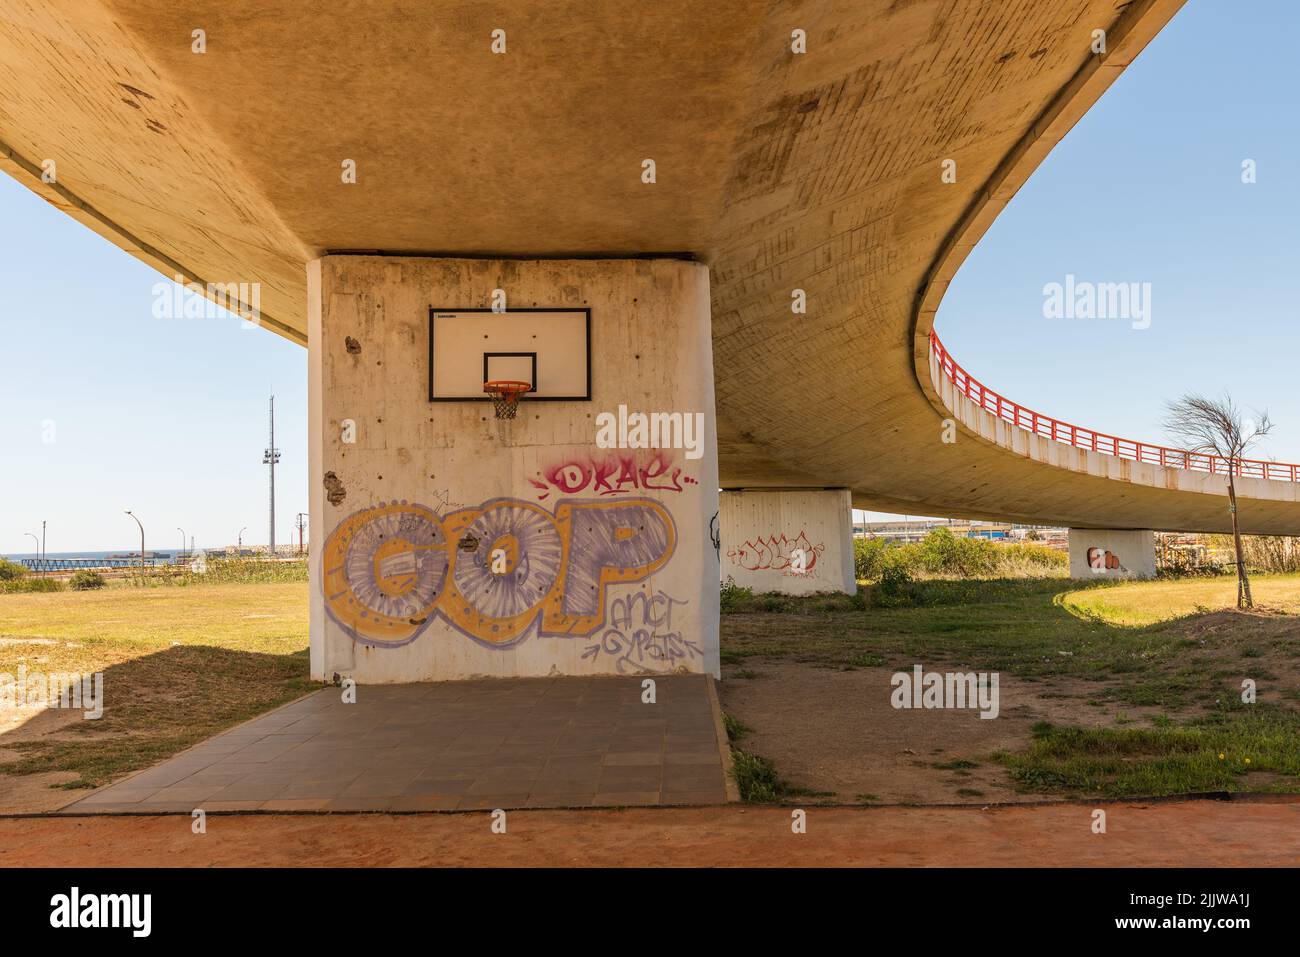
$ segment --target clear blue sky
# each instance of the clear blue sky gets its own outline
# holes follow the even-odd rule
[[[306,478],[306,349],[228,316],[212,319],[154,319],[152,287],[163,277],[58,211],[9,177],[0,176],[0,220],[4,225],[5,248],[0,260],[4,341],[0,415],[0,554],[31,553],[43,519],[48,521],[47,551],[139,549],[139,529],[123,510],[134,509],[145,524],[148,548],[175,550],[180,546],[179,526],[201,546],[233,544],[244,525],[246,544],[268,541],[267,468],[260,463],[267,440],[267,403],[274,389],[281,463],[277,471],[277,542],[289,542],[296,513],[308,509]],[[46,420],[54,425],[53,442],[44,442]]]
[[[1042,412],[1128,437],[1161,442],[1163,403],[1189,387],[1216,393],[1226,388],[1243,404],[1268,407],[1279,426],[1261,455],[1300,462],[1300,395],[1294,386],[1298,311],[1290,279],[1300,273],[1300,70],[1293,46],[1300,34],[1300,6],[1286,0],[1192,0],[1037,171],[966,262],[942,305],[937,328],[956,358],[991,387]],[[245,544],[266,542],[266,401],[273,389],[278,399],[278,542],[290,541],[295,513],[306,510],[306,350],[232,319],[153,319],[152,289],[159,275],[49,206],[11,179],[0,177],[4,349],[0,378],[0,554],[28,554],[45,518],[50,552],[138,548],[138,530],[122,509],[134,508],[144,520],[150,548],[175,549],[181,526],[203,546],[230,544],[245,525]],[[1044,319],[1042,288],[1069,273],[1084,281],[1152,283],[1152,326],[1139,332],[1122,322]],[[1241,161],[1258,163],[1258,183],[1240,183]],[[42,442],[46,420],[54,424],[54,442]]]

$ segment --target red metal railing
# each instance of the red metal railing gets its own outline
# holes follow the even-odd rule
[[[940,370],[960,392],[984,410],[1031,433],[1078,448],[1160,466],[1226,475],[1230,469],[1229,458],[1216,455],[1190,452],[1118,437],[1061,421],[1026,408],[983,385],[954,361],[932,330],[930,336],[931,355],[936,359]],[[1300,481],[1300,465],[1238,458],[1231,466],[1239,476],[1288,481]]]

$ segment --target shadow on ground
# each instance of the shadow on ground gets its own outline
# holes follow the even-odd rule
[[[79,798],[89,789],[149,766],[219,732],[306,693],[311,687],[307,654],[277,655],[194,645],[181,645],[102,667],[103,716],[93,721],[83,718],[84,710],[5,708],[0,729],[0,811],[49,810]],[[40,642],[32,642],[34,654],[21,659],[26,666],[26,687],[31,692],[38,681],[47,683],[51,673],[66,674],[72,667],[43,661]],[[71,685],[63,680],[54,687],[65,690]]]

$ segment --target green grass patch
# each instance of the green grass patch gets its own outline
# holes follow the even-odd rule
[[[724,728],[729,742],[734,742],[745,736],[752,729],[747,726],[737,718],[730,714],[723,712],[723,718]]]
[[[129,587],[187,587],[224,584],[267,584],[304,582],[308,580],[308,559],[270,561],[250,558],[228,558],[208,556],[203,560],[202,571],[195,571],[193,565],[163,566],[143,576],[129,576],[119,580],[121,585]]]
[[[833,792],[811,790],[793,785],[781,778],[770,760],[755,754],[733,747],[732,752],[733,765],[732,775],[737,785],[742,801],[749,803],[774,803],[794,797],[824,797],[833,796]]]
[[[749,803],[771,803],[777,801],[782,791],[782,785],[773,763],[769,760],[734,747],[732,753],[733,764],[732,775],[737,785],[742,801]]]
[[[1045,723],[1035,726],[1033,742],[1022,754],[998,754],[997,758],[1024,789],[1083,795],[1125,796],[1144,795],[1154,796],[1213,791],[1294,791],[1300,784],[1300,713],[1285,709],[1260,704],[1221,709],[1199,718],[1150,728],[1090,728],[1064,727]]]
[[[930,580],[911,583],[918,596],[913,607],[869,607],[862,596],[778,596],[779,612],[762,612],[757,604],[736,603],[722,621],[724,660],[734,663],[754,655],[786,658],[833,667],[909,667],[914,663],[954,662],[985,670],[1005,671],[1022,676],[1072,674],[1104,678],[1128,667],[1139,671],[1172,654],[1181,636],[1131,631],[1121,634],[1103,622],[1082,619],[1063,610],[1055,602],[1061,582],[1041,579],[969,581]]]
[[[66,589],[64,582],[60,579],[48,577],[27,576],[7,579],[0,579],[0,595],[44,593],[60,592]]]
[[[993,579],[977,581],[934,579],[911,582],[918,598],[912,607],[873,607],[844,596],[775,597],[779,612],[761,612],[759,600],[733,602],[733,611],[722,618],[722,660],[733,664],[755,657],[786,659],[832,668],[938,666],[1008,673],[1029,681],[1057,677],[1099,682],[1096,700],[1118,701],[1128,706],[1178,709],[1207,704],[1219,696],[1231,662],[1275,654],[1295,657],[1292,619],[1285,615],[1262,616],[1220,611],[1213,627],[1197,632],[1195,604],[1207,597],[1183,581],[1067,584],[1051,579]],[[1160,606],[1185,613],[1144,625],[1128,625],[1151,600],[1151,591],[1166,588],[1182,597],[1161,599]],[[1275,599],[1300,588],[1300,576],[1268,576],[1260,578],[1261,592]]]

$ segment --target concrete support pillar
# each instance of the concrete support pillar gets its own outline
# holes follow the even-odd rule
[[[311,553],[311,671],[317,680],[348,675],[363,683],[522,676],[703,672],[719,675],[718,556],[714,536],[718,482],[707,267],[678,260],[501,261],[329,255],[309,264]],[[484,379],[528,379],[534,386],[513,419],[498,420],[482,389]]]
[[[849,490],[747,490],[724,490],[720,497],[721,578],[758,591],[796,595],[824,592],[855,593],[857,588],[854,567],[851,500]]]
[[[1074,578],[1152,578],[1156,575],[1155,533],[1150,530],[1123,530],[1071,528],[1069,534],[1070,575]]]

